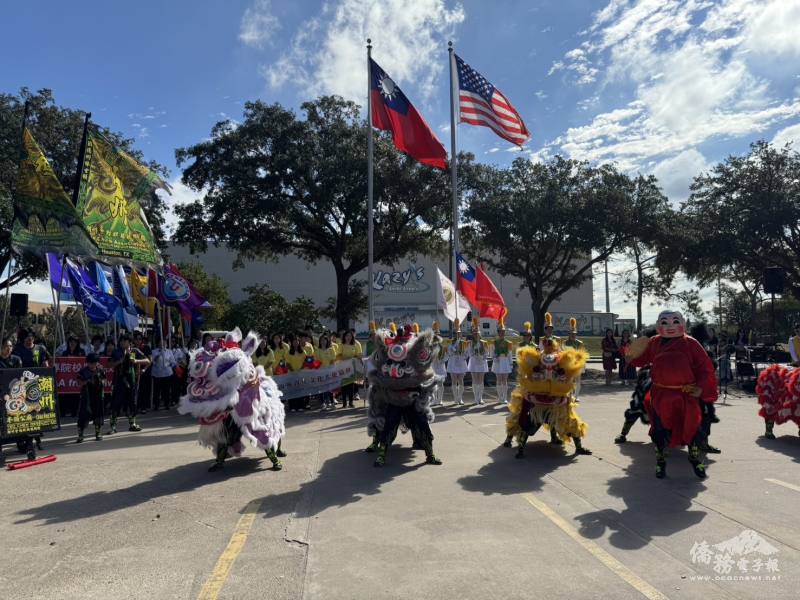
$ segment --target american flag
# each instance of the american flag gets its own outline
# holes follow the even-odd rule
[[[460,122],[491,128],[497,135],[510,142],[520,146],[531,137],[520,116],[505,96],[486,79],[456,55],[459,90],[459,110]]]

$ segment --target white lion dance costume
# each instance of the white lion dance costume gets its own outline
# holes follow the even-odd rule
[[[198,438],[201,445],[212,449],[217,459],[209,471],[219,470],[228,456],[240,456],[244,449],[243,438],[255,446],[265,451],[275,470],[283,468],[279,458],[286,455],[281,449],[281,440],[285,432],[285,410],[280,399],[281,394],[272,378],[266,375],[262,366],[255,366],[251,359],[261,340],[251,331],[243,341],[241,331],[237,328],[227,334],[224,341],[212,341],[191,354],[189,368],[189,382],[186,395],[181,398],[178,410],[179,414],[189,414],[198,419],[200,429]]]

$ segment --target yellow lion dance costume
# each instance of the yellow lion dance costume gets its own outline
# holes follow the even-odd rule
[[[512,439],[516,437],[518,444],[517,458],[523,458],[526,440],[542,426],[555,431],[561,440],[574,442],[577,454],[590,455],[591,451],[582,445],[581,440],[586,435],[588,427],[576,412],[575,387],[589,356],[585,350],[572,348],[561,349],[554,340],[545,338],[543,350],[529,346],[519,348],[517,352],[517,386],[512,394],[506,426],[507,436],[504,446],[510,447]]]

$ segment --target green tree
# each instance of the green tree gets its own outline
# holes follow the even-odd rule
[[[633,214],[646,215],[648,219],[641,219],[638,226],[624,246],[624,256],[632,266],[620,274],[621,283],[627,297],[635,300],[637,313],[636,324],[637,332],[641,332],[643,327],[642,317],[644,296],[649,295],[663,296],[668,293],[674,279],[675,269],[660,268],[656,260],[661,249],[671,243],[671,232],[674,213],[666,196],[662,193],[654,176],[639,176],[632,183],[631,197],[632,203],[630,209]]]
[[[286,333],[292,333],[300,330],[309,324],[315,331],[321,328],[320,311],[309,298],[302,296],[291,302],[264,284],[260,284],[243,288],[248,295],[246,299],[232,306],[228,315],[228,327],[231,329],[237,326],[245,333],[251,329],[265,335],[275,332]]]
[[[681,209],[686,218],[681,227],[684,242],[675,248],[681,252],[680,259],[690,276],[696,276],[701,285],[720,277],[738,282],[748,297],[754,318],[761,293],[761,281],[764,269],[773,265],[786,269],[789,292],[800,299],[800,178],[800,155],[789,146],[777,148],[762,140],[751,145],[750,152],[742,156],[730,156],[706,173],[695,178],[691,196]]]
[[[504,275],[518,277],[529,292],[537,337],[543,333],[544,312],[568,290],[578,287],[592,275],[592,267],[627,245],[640,225],[632,208],[634,187],[630,179],[608,164],[594,169],[586,163],[557,157],[546,163],[533,163],[528,159],[517,158],[510,168],[482,173],[489,185],[475,184],[477,192],[469,201],[466,217],[468,222],[462,234],[466,247],[476,256]]]
[[[208,274],[198,261],[178,263],[178,269],[192,284],[197,290],[211,305],[211,309],[202,309],[205,320],[204,329],[216,329],[224,326],[231,308],[231,302],[226,282],[217,274]]]
[[[360,107],[339,97],[325,96],[303,104],[304,120],[278,104],[268,105],[259,101],[246,103],[243,122],[237,126],[225,121],[214,126],[209,140],[176,151],[177,164],[184,165],[183,183],[205,195],[202,199],[178,209],[180,220],[175,240],[203,250],[208,241],[235,249],[239,259],[270,258],[291,253],[312,262],[329,260],[337,278],[335,314],[338,327],[345,327],[364,307],[362,288],[351,284],[367,266],[367,210],[366,124],[360,117]],[[443,245],[438,232],[448,223],[449,209],[448,181],[446,172],[421,165],[396,151],[387,135],[375,134],[375,262],[391,263],[412,252],[425,252]]]
[[[82,111],[56,105],[51,89],[43,89],[35,93],[23,87],[18,95],[0,93],[0,272],[4,269],[11,255],[10,234],[13,215],[12,196],[17,175],[20,152],[21,131],[25,101],[29,103],[28,126],[54,169],[56,175],[68,194],[72,195],[75,188],[77,166],[85,115]],[[165,205],[162,199],[154,193],[149,203],[143,207],[158,244],[163,245],[163,233]],[[142,153],[133,147],[134,140],[103,128],[102,133],[115,144],[163,176],[169,175],[166,168],[155,162],[145,163]],[[10,282],[12,285],[20,280],[42,277],[46,274],[46,266],[38,261],[22,261]]]

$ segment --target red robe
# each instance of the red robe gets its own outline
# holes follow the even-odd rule
[[[645,405],[650,418],[652,434],[656,414],[664,428],[671,432],[669,447],[680,447],[692,443],[700,425],[702,416],[700,402],[714,403],[717,398],[717,385],[714,366],[708,355],[700,343],[689,335],[674,339],[662,344],[662,337],[658,335],[651,338],[645,352],[640,356],[629,363],[634,366],[641,367],[651,364],[652,386],[650,390],[650,402]],[[670,389],[660,386],[680,386],[694,384],[703,391],[699,399],[678,389]]]

